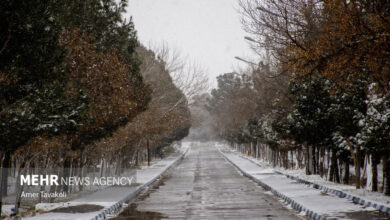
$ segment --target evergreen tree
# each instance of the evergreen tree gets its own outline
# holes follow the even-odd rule
[[[383,161],[384,185],[384,192],[386,195],[390,195],[390,156],[390,94],[379,93],[375,90],[376,84],[374,83],[369,86],[369,93],[366,100],[367,108],[366,112],[356,112],[355,117],[358,121],[359,131],[355,136],[355,142],[362,146],[365,151],[372,156],[373,176],[373,191],[377,191],[377,174],[376,169],[380,159]]]
[[[75,97],[68,97],[64,95],[64,81],[66,77],[63,64],[63,50],[58,46],[59,36],[61,29],[55,18],[57,12],[55,7],[56,1],[7,1],[1,1],[0,26],[3,31],[0,36],[0,42],[4,42],[0,54],[0,70],[1,76],[0,91],[1,148],[2,152],[11,152],[34,136],[45,134],[57,134],[64,131],[74,131],[82,122],[87,99],[81,90]]]
[[[295,100],[292,112],[287,117],[287,127],[289,133],[297,143],[304,144],[307,150],[307,159],[306,170],[307,174],[318,174],[317,164],[319,162],[315,160],[315,151],[317,146],[325,146],[331,137],[332,128],[334,125],[334,121],[329,111],[331,105],[332,99],[330,95],[330,84],[328,80],[319,77],[317,78],[304,79],[301,81],[291,82],[290,88],[290,92],[295,96]]]

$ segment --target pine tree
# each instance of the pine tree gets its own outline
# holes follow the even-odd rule
[[[390,151],[390,136],[389,138],[390,130],[390,94],[388,93],[383,94],[376,91],[376,84],[372,83],[369,88],[369,93],[366,100],[367,108],[366,112],[361,113],[357,112],[355,117],[358,121],[359,131],[355,136],[355,141],[362,146],[365,151],[373,157],[373,170],[378,168],[375,166],[378,164],[380,159],[382,159],[384,166],[383,168],[384,178],[383,190],[386,195],[390,195],[390,167],[389,159]],[[373,183],[373,189],[377,191],[377,183],[375,174],[378,175],[374,170]]]
[[[315,152],[317,147],[327,145],[334,125],[334,121],[329,113],[329,109],[331,105],[330,86],[330,82],[320,77],[317,78],[311,78],[291,83],[290,88],[291,93],[295,96],[295,100],[292,112],[287,117],[287,128],[289,133],[297,143],[304,144],[306,148],[307,159],[306,168],[306,174],[318,174],[318,161],[315,160]]]

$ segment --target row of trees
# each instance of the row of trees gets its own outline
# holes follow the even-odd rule
[[[99,164],[101,168],[114,167],[120,175],[120,169],[138,165],[141,160],[150,161],[153,156],[162,156],[164,147],[186,136],[191,125],[187,97],[176,85],[182,78],[178,77],[173,81],[171,77],[168,63],[158,58],[155,53],[139,45],[132,21],[122,17],[127,5],[127,0],[115,1],[111,0],[61,1],[51,0],[42,2],[38,0],[26,1],[5,0],[0,3],[0,25],[1,29],[0,38],[0,149],[2,166],[1,183],[1,196],[7,196],[10,171],[4,168],[12,168],[15,172],[11,175],[19,175],[29,169],[42,168],[46,169],[61,168],[61,176],[71,176],[74,168],[95,167]],[[23,189],[19,186],[16,193],[15,211],[17,214],[20,204],[20,195]],[[73,189],[63,186],[62,191],[69,192],[82,189]]]
[[[319,174],[333,181],[349,183],[352,176],[357,188],[364,186],[374,191],[378,191],[378,164],[383,165],[383,180],[380,184],[384,193],[390,195],[390,46],[389,42],[390,30],[389,10],[390,4],[386,1],[359,1],[331,0],[327,1],[305,0],[293,1],[265,0],[241,0],[242,21],[245,29],[252,37],[247,37],[251,42],[252,48],[262,56],[264,61],[252,66],[242,74],[230,73],[218,77],[218,88],[212,91],[207,107],[212,115],[216,118],[215,129],[218,135],[232,144],[242,144],[247,146],[242,149],[256,156],[265,157],[276,165],[306,167],[306,174]],[[353,176],[349,168],[351,164],[354,168]]]

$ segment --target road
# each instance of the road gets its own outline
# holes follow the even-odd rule
[[[169,172],[160,185],[152,190],[147,196],[142,196],[132,205],[124,210],[115,220],[134,219],[300,219],[294,210],[289,210],[282,205],[279,201],[259,186],[240,174],[230,163],[226,161],[216,148],[204,144],[200,144],[191,148],[188,154],[181,163]]]

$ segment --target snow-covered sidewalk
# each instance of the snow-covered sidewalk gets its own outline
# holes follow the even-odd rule
[[[245,175],[269,190],[274,194],[282,199],[289,204],[289,206],[301,211],[304,214],[314,219],[324,219],[334,217],[338,219],[349,218],[349,213],[362,213],[366,211],[376,210],[371,207],[366,207],[355,204],[348,200],[340,198],[335,195],[313,188],[308,185],[299,183],[296,181],[274,172],[274,169],[270,168],[265,168],[259,167],[259,165],[243,157],[239,153],[231,151],[227,146],[217,144],[217,146],[223,155]]]
[[[304,169],[287,169],[280,167],[273,167],[268,163],[264,161],[236,152],[240,156],[249,160],[263,168],[267,169],[271,169],[278,173],[288,176],[300,182],[305,182],[314,185],[319,188],[319,187],[329,189],[329,191],[334,191],[335,194],[339,194],[341,193],[347,195],[344,197],[348,198],[350,197],[359,198],[361,201],[364,200],[366,204],[369,203],[378,205],[377,209],[379,210],[381,205],[385,207],[380,211],[386,212],[390,214],[390,210],[387,210],[390,205],[390,197],[386,196],[382,193],[378,192],[373,192],[363,188],[357,190],[354,185],[349,185],[327,181],[326,178],[323,178],[319,175],[306,175]]]
[[[36,210],[44,211],[42,212],[44,213],[29,217],[22,218],[24,219],[35,220],[44,220],[67,219],[77,220],[94,219],[106,219],[114,209],[115,215],[120,210],[123,203],[136,197],[138,193],[144,189],[156,180],[166,171],[182,158],[188,150],[190,146],[190,142],[184,142],[178,153],[174,153],[167,157],[155,163],[148,167],[144,167],[137,171],[137,186],[124,186],[110,187],[65,203],[41,203],[36,205]],[[61,207],[79,206],[77,205],[95,205],[104,207],[103,209],[84,213],[71,213],[51,212],[49,211]]]

